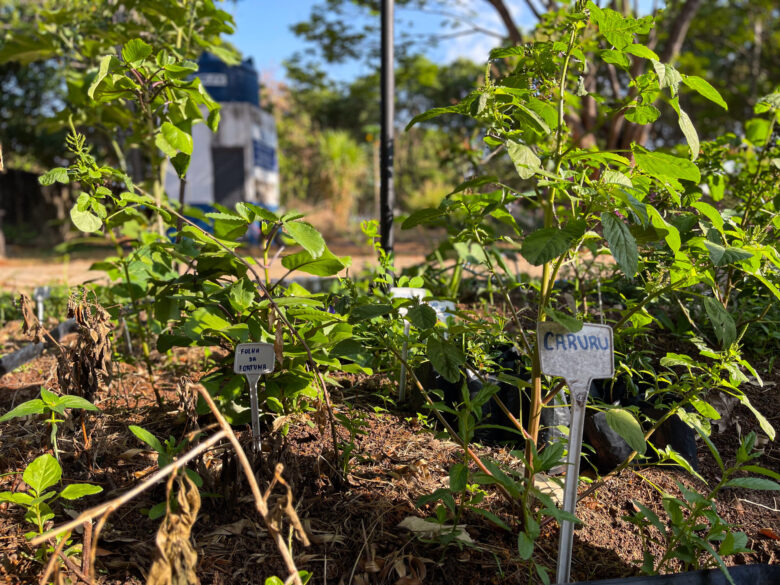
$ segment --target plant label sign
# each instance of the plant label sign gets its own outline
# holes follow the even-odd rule
[[[430,295],[428,289],[411,287],[391,287],[389,293],[392,298],[413,299],[421,300]],[[399,380],[399,402],[405,401],[406,397],[406,370],[403,364],[401,366]],[[408,358],[408,338],[410,331],[408,321],[404,326],[404,340],[402,350],[402,356],[405,362]],[[402,316],[406,315],[408,311],[405,306],[398,310]]]
[[[274,344],[266,343],[243,343],[236,346],[234,364],[234,372],[238,374],[247,375],[261,375],[273,372],[275,359]]]
[[[569,387],[572,399],[568,451],[563,503],[563,511],[575,513],[586,401],[592,380],[614,377],[614,352],[612,327],[606,325],[584,324],[581,330],[575,333],[554,322],[538,322],[537,327],[537,346],[542,372],[548,375],[563,377]],[[573,543],[573,523],[565,519],[561,525],[557,575],[557,584],[570,583],[571,556]]]
[[[537,329],[537,341],[542,372],[548,375],[561,377],[566,380],[572,394],[587,393],[592,379],[611,378],[614,374],[614,357],[612,328],[607,325],[585,324],[579,332],[573,333],[557,323],[551,322],[540,322]]]
[[[275,359],[274,345],[269,343],[244,343],[236,345],[234,361],[234,372],[245,376],[249,384],[251,418],[254,448],[259,452],[260,446],[259,405],[257,387],[260,376],[273,372]]]

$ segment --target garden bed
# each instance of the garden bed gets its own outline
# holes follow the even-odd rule
[[[462,459],[457,444],[437,439],[415,414],[383,409],[378,390],[390,383],[384,378],[344,376],[341,389],[333,389],[336,410],[360,421],[364,434],[358,435],[345,486],[334,485],[334,473],[322,455],[332,450],[329,433],[320,433],[315,416],[300,414],[289,419],[289,434],[269,433],[261,459],[254,462],[256,473],[266,485],[276,461],[284,464],[284,477],[292,487],[296,509],[312,542],[306,549],[295,540],[292,548],[298,568],[312,572],[315,583],[527,583],[529,567],[517,559],[515,537],[469,511],[461,520],[474,544],[443,546],[434,539],[418,538],[398,524],[408,517],[432,517],[431,506],[417,508],[416,500],[448,484],[448,467]],[[197,370],[203,359],[201,350],[178,350],[170,361],[155,354],[154,381],[166,401],[166,412],[157,409],[145,367],[122,363],[108,390],[99,392],[94,401],[102,412],[84,417],[87,445],[78,422],[62,429],[59,443],[67,482],[89,482],[102,486],[104,493],[75,502],[79,510],[121,494],[155,471],[155,455],[131,434],[127,425],[136,424],[163,438],[170,434],[179,439],[184,430],[184,418],[179,412],[176,388],[180,376]],[[197,467],[203,478],[206,496],[192,534],[198,554],[198,574],[203,584],[264,583],[267,576],[285,574],[285,567],[255,510],[245,481],[239,480],[234,460],[219,449],[206,455]],[[677,482],[696,489],[697,481],[681,470],[648,467],[619,473],[578,503],[578,515],[584,523],[575,532],[572,578],[580,581],[639,575],[643,546],[636,529],[622,518],[635,512],[635,500],[658,512],[662,510],[659,489],[678,495]],[[159,522],[148,519],[142,512],[164,499],[164,487],[160,485],[111,515],[99,542],[96,569],[100,583],[143,583],[155,550],[154,538]],[[772,492],[735,490],[724,491],[717,505],[720,516],[746,533],[754,553],[728,556],[727,564],[778,563],[780,554],[778,501]],[[24,535],[26,530],[21,507],[2,503],[0,507],[0,574],[7,583],[30,583],[43,571]],[[17,418],[0,426],[0,490],[19,490],[23,467],[46,448],[48,438],[37,423]],[[0,413],[37,396],[41,385],[56,391],[56,360],[47,355],[0,379]],[[776,399],[780,375],[758,367],[765,386],[750,384],[744,388],[752,403],[775,425],[780,418],[780,407]],[[727,465],[732,459],[738,437],[759,428],[750,412],[738,405],[727,428],[712,436]],[[542,528],[535,555],[537,561],[553,570],[558,548],[558,525],[553,521]],[[512,526],[513,513],[495,491],[490,489],[483,506]],[[510,467],[520,464],[505,446],[482,446],[478,452]],[[706,448],[699,448],[699,468],[707,482],[717,482],[719,471]],[[780,452],[769,442],[757,464],[780,472]],[[248,447],[248,428],[238,434]],[[3,330],[15,338],[13,326]],[[59,522],[67,518],[57,507]]]

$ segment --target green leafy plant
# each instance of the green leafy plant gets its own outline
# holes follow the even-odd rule
[[[730,584],[734,585],[723,558],[737,553],[752,552],[747,548],[748,536],[722,519],[717,510],[717,495],[725,489],[732,488],[779,491],[780,487],[780,474],[750,462],[763,453],[755,449],[756,434],[751,432],[741,441],[734,466],[726,468],[714,447],[710,447],[722,472],[721,480],[706,493],[700,493],[677,482],[682,498],[663,493],[663,507],[666,514],[665,520],[640,502],[633,502],[638,510],[634,515],[623,518],[639,528],[642,536],[644,550],[642,571],[647,574],[656,574],[669,570],[672,562],[679,562],[683,570],[696,570],[713,566],[720,567]],[[650,552],[650,546],[658,546],[664,551],[659,559]],[[741,474],[745,471],[760,474],[767,477],[747,477]]]
[[[31,462],[24,470],[23,479],[29,488],[29,492],[0,492],[0,502],[8,502],[21,506],[26,510],[25,519],[36,527],[36,531],[28,532],[25,536],[29,539],[44,532],[46,525],[56,516],[51,506],[59,499],[70,501],[76,500],[86,496],[102,492],[102,487],[88,483],[70,484],[59,491],[52,489],[61,480],[62,469],[59,463],[52,455],[44,454]],[[45,552],[45,547],[38,552],[42,556]]]
[[[83,397],[68,395],[59,396],[41,386],[40,398],[26,401],[0,417],[0,423],[19,417],[28,416],[35,414],[43,414],[48,417],[46,421],[51,427],[50,439],[55,455],[59,460],[59,453],[57,444],[58,424],[64,422],[64,418],[58,418],[58,415],[64,417],[67,409],[78,409],[90,411],[100,411],[97,407]]]
[[[131,424],[128,428],[137,438],[150,447],[158,454],[157,462],[159,467],[162,468],[172,463],[178,454],[185,450],[189,443],[187,440],[177,441],[174,436],[169,436],[164,443],[144,428]],[[150,519],[156,519],[166,515],[166,502],[162,502],[155,505],[147,512]],[[193,470],[185,467],[181,472],[187,475],[198,488],[202,487],[203,481],[199,474]],[[176,501],[172,494],[171,497],[171,505],[175,505]]]

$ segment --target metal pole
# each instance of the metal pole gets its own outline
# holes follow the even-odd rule
[[[585,385],[579,380],[567,380],[572,398],[571,415],[567,464],[563,503],[563,510],[573,515],[575,514],[583,432],[586,404],[590,380]],[[571,560],[573,547],[574,525],[570,520],[563,520],[560,531],[559,548],[556,583],[560,585],[567,584],[571,581]]]
[[[394,0],[382,0],[381,31],[381,100],[380,167],[380,205],[379,214],[381,241],[382,248],[388,253],[392,253],[394,247],[393,224],[393,214],[395,206],[395,197],[393,181],[394,139],[394,36],[393,28],[394,18]]]

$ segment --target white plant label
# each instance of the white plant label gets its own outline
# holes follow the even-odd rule
[[[561,377],[566,380],[572,398],[567,467],[563,503],[563,510],[571,514],[575,513],[586,401],[592,380],[614,377],[614,352],[612,328],[606,325],[585,324],[579,332],[573,333],[555,322],[539,322],[537,326],[537,346],[542,372],[548,375]],[[557,584],[570,583],[571,558],[573,542],[573,523],[565,519],[561,525],[557,573]]]
[[[255,448],[259,453],[260,447],[259,406],[257,387],[260,376],[273,372],[275,359],[274,345],[269,343],[245,343],[236,345],[234,361],[234,372],[245,376],[249,384],[250,394],[250,405],[253,442]]]
[[[238,374],[247,375],[253,374],[258,375],[267,374],[273,372],[275,359],[274,346],[269,343],[243,343],[236,346],[234,364],[234,372]]]
[[[411,287],[392,287],[389,291],[391,298],[416,299],[421,300],[430,295],[428,289]],[[399,380],[399,402],[406,401],[406,370],[403,364],[401,366]],[[405,362],[408,358],[408,338],[410,330],[408,321],[404,326],[404,340],[402,350],[402,357]],[[401,307],[398,312],[403,316],[406,315],[408,311],[406,307]]]
[[[606,325],[584,324],[581,330],[576,333],[570,332],[562,326],[553,322],[542,322],[538,324],[537,339],[542,372],[548,375],[563,377],[573,393],[584,390],[587,394],[592,379],[611,378],[614,374],[614,357],[612,328]]]

